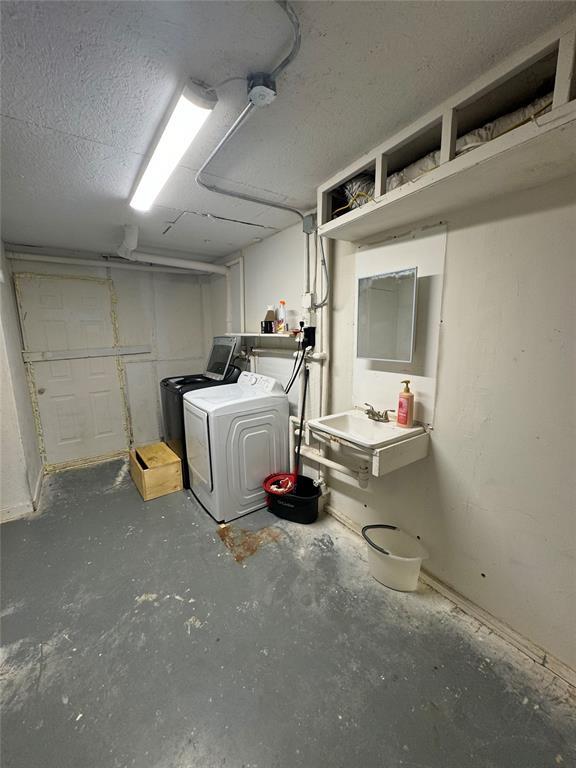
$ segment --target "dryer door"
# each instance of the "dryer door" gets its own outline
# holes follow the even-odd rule
[[[186,402],[184,410],[186,449],[192,489],[202,485],[205,491],[211,492],[213,488],[208,417],[207,413]]]
[[[262,483],[268,474],[288,471],[287,438],[288,413],[286,404],[286,412],[282,413],[277,410],[269,409],[233,417],[230,424],[227,443],[227,459],[229,506],[238,515],[257,509],[266,504],[266,495],[262,487]]]

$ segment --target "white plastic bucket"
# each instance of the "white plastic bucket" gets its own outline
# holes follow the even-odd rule
[[[419,541],[395,526],[382,524],[380,525],[370,525],[363,527],[362,534],[368,545],[368,561],[371,574],[379,582],[390,588],[401,591],[416,591],[422,560],[428,558],[428,553]]]

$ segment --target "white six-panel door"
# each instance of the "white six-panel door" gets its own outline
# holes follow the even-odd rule
[[[117,344],[113,321],[111,283],[107,280],[40,275],[16,274],[15,279],[25,351],[35,362],[28,362],[37,404],[46,463],[57,464],[97,457],[126,450],[128,446],[125,407],[117,361],[112,351]]]

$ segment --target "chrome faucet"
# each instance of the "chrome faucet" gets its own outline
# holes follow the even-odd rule
[[[388,423],[390,420],[388,414],[390,412],[395,412],[394,409],[387,409],[382,412],[375,410],[374,406],[368,403],[364,403],[367,407],[366,414],[368,418],[375,421],[380,422]]]

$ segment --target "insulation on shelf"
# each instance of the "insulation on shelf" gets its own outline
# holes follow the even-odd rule
[[[535,100],[527,105],[495,119],[478,128],[471,131],[456,140],[456,157],[497,138],[551,110],[553,94],[550,93]],[[397,188],[410,181],[414,181],[440,165],[440,151],[439,149],[424,156],[400,171],[389,176],[386,181],[386,192]]]
[[[487,143],[530,121],[550,111],[552,105],[553,95],[551,92],[534,100],[529,104],[497,118],[457,138],[455,154],[459,156]],[[334,218],[348,211],[362,206],[374,199],[375,183],[373,174],[364,172],[342,184],[338,190],[334,190],[336,200],[347,201],[334,210],[332,217]],[[440,148],[423,156],[399,171],[389,175],[386,180],[386,192],[392,191],[411,181],[415,181],[425,174],[437,168],[440,164]]]

